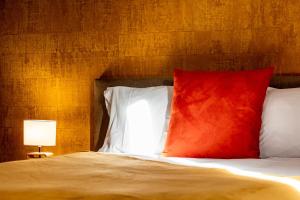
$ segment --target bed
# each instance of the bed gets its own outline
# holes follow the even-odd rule
[[[108,123],[108,117],[105,107],[103,95],[105,88],[118,85],[140,87],[163,85],[172,85],[172,80],[168,79],[112,79],[103,77],[95,81],[94,88],[94,100],[91,106],[92,113],[91,128],[91,152],[81,152],[38,160],[30,160],[9,162],[0,164],[0,198],[5,199],[300,199],[300,158],[246,159],[205,159],[181,158],[157,156],[144,156],[125,154],[116,154],[95,152],[102,146]],[[271,85],[281,88],[300,86],[300,76],[275,76],[272,81]]]

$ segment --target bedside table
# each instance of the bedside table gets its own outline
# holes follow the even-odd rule
[[[51,152],[29,152],[31,153],[27,153],[27,159],[33,159],[40,158],[44,158],[53,156],[53,153]]]

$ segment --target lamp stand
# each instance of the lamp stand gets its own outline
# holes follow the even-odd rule
[[[41,158],[41,150],[42,146],[38,146],[39,158]]]
[[[33,152],[27,153],[27,158],[42,158],[49,157],[53,156],[53,153],[51,152],[42,152],[41,149],[42,151],[42,146],[38,146],[38,152]]]

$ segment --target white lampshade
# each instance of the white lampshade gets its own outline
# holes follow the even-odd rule
[[[56,144],[56,121],[52,120],[24,120],[24,145],[43,146],[55,146]]]

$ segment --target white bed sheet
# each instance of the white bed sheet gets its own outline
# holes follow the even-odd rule
[[[133,157],[146,160],[150,160],[169,163],[189,166],[209,168],[215,168],[222,169],[244,173],[244,172],[280,176],[300,176],[300,158],[278,158],[256,159],[213,159],[191,158],[165,157],[158,155],[145,156],[125,154],[120,154],[123,155]]]

